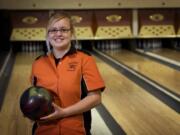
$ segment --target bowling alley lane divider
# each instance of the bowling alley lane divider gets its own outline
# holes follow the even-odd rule
[[[104,121],[106,125],[107,125],[110,130],[112,134],[113,135],[127,135],[126,133],[122,128],[116,121],[108,111],[102,103],[101,105],[97,106],[96,109],[98,113],[99,113],[101,117]]]
[[[167,58],[164,57],[150,52],[147,52],[141,49],[136,49],[136,52],[142,55],[157,61],[166,65],[170,67],[180,71],[180,63],[174,60]]]
[[[2,66],[0,70],[0,111],[3,103],[3,102],[6,91],[9,81],[9,80],[11,76],[12,69],[14,64],[15,58],[13,53],[12,50],[10,50],[7,55]]]
[[[172,109],[179,113],[180,113],[180,111],[179,104],[180,100],[179,96],[174,93],[171,92],[171,91],[156,83],[154,81],[147,78],[141,74],[137,72],[123,64],[118,61],[117,61],[111,57],[101,52],[94,48],[93,49],[93,54],[101,59],[110,65],[114,68],[118,70],[121,74],[125,75],[129,79],[133,81],[138,85],[151,94],[160,100],[167,105]]]

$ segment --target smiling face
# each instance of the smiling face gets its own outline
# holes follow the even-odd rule
[[[62,17],[64,16],[50,20],[47,30],[48,30],[47,35],[48,39],[50,43],[53,48],[53,49],[60,50],[64,50],[68,49],[71,44],[71,40],[73,32],[73,30],[70,20],[70,18],[66,17]]]

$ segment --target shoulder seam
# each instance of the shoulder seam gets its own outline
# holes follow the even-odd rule
[[[79,50],[78,48],[78,51],[84,53],[82,54],[87,54],[85,55],[91,56],[91,53],[89,51],[83,50]]]
[[[45,57],[47,55],[41,54],[43,55],[39,55],[39,56],[35,58],[35,61],[41,58],[41,57]]]

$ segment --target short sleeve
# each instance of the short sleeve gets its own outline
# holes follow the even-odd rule
[[[83,77],[87,87],[88,91],[91,91],[99,89],[104,90],[105,86],[104,82],[100,74],[95,61],[93,57],[92,56],[88,56],[83,59],[82,69]]]

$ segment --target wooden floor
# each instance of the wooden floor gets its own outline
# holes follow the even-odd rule
[[[162,49],[162,48],[158,49],[155,49],[151,51],[151,52],[159,55],[173,60],[180,62],[180,51],[176,50],[169,49],[165,48]]]
[[[118,61],[130,67],[140,73],[154,81],[159,84],[167,88],[173,92],[177,94],[180,94],[180,75],[180,71],[178,71],[176,70],[159,63],[151,60],[139,55],[124,49],[120,49],[122,50],[112,51],[105,51],[105,53],[111,56]]]
[[[31,66],[30,66],[35,57],[37,57],[38,54],[31,54],[21,53],[16,56],[16,59],[14,67],[12,73],[11,77],[6,93],[3,104],[0,114],[0,118],[1,122],[0,125],[0,129],[1,135],[31,135],[31,128],[32,122],[31,122],[23,117],[21,111],[20,113],[19,104],[19,100],[20,96],[25,89],[30,86],[30,80],[29,78],[31,70]]]
[[[96,58],[98,66],[103,77],[106,83],[106,88],[102,95],[103,98],[102,101],[105,106],[115,119],[121,126],[125,132],[129,135],[179,135],[180,133],[179,126],[180,128],[180,116],[174,111],[157,99],[138,86],[122,75],[117,71],[111,67],[100,60]],[[31,68],[31,64],[34,59],[37,55],[21,53],[16,56],[16,60],[12,74],[1,111],[0,116],[1,123],[0,124],[0,134],[5,135],[31,135],[31,127],[32,123],[27,119],[25,119],[19,109],[19,98],[23,90],[31,84],[28,82]],[[100,127],[96,127],[93,131],[93,135],[102,135],[102,132],[95,132],[104,129]],[[99,122],[99,119],[94,119],[97,123]],[[102,126],[106,124],[96,124]],[[107,135],[111,135],[107,131]]]
[[[22,116],[22,113],[20,112],[19,105],[19,100],[20,96],[25,89],[30,86],[29,78],[31,70],[31,65],[35,58],[41,54],[38,53],[19,53],[16,57],[15,65],[14,66],[9,84],[6,93],[2,107],[0,111],[0,121],[1,119],[0,126],[0,135],[31,135],[32,124],[33,122]],[[93,122],[92,131],[93,135],[102,135],[106,133],[107,135],[111,135],[111,133],[108,128],[105,124],[102,118],[98,115],[96,110],[94,109],[93,108],[92,113]],[[97,122],[93,120],[97,120],[99,122]]]
[[[159,100],[154,97],[130,80],[108,65],[98,59],[97,60],[98,66],[106,84],[106,88],[104,92],[103,93],[103,103],[107,109],[118,123],[120,124],[123,129],[127,134],[128,135],[179,135],[180,133],[179,126],[180,128],[180,116],[175,111],[171,109]],[[128,60],[131,61],[131,59]]]

